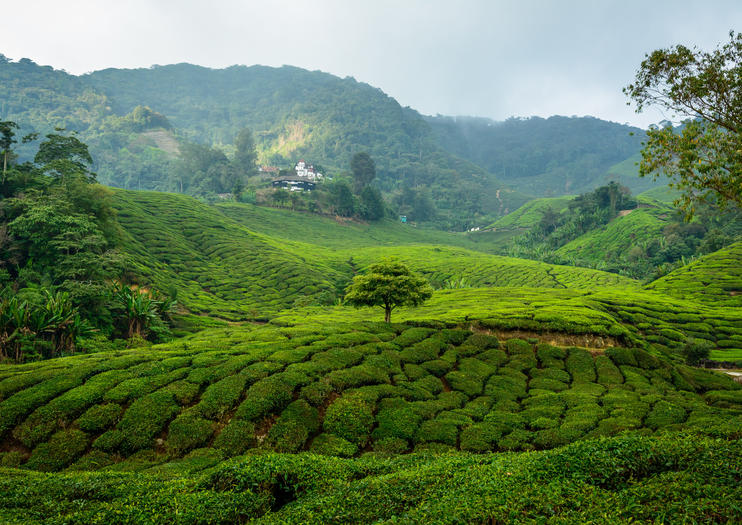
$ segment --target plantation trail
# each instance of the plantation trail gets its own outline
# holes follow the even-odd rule
[[[600,336],[592,334],[574,335],[551,332],[545,332],[541,333],[517,330],[515,331],[504,331],[484,329],[473,324],[468,327],[471,332],[495,336],[501,340],[505,340],[513,338],[517,338],[526,340],[531,339],[538,339],[539,343],[544,343],[558,347],[579,347],[584,348],[589,351],[594,355],[603,353],[606,348],[622,346],[615,338],[608,336]]]

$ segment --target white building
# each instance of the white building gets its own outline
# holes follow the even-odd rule
[[[295,170],[297,177],[303,178],[307,179],[311,181],[317,181],[322,179],[323,175],[320,173],[315,171],[314,167],[311,165],[307,165],[304,160],[300,160],[295,166]]]

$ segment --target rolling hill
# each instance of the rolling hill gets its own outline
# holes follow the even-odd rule
[[[265,523],[428,521],[443,514],[448,522],[540,516],[544,505],[557,506],[552,516],[569,522],[593,520],[608,513],[624,520],[715,516],[735,522],[739,510],[719,503],[739,489],[736,476],[723,474],[738,467],[742,386],[726,375],[683,365],[677,352],[689,337],[710,341],[721,355],[735,358],[742,348],[742,314],[730,294],[739,266],[738,243],[648,286],[616,274],[492,255],[474,234],[456,234],[415,228],[393,221],[368,224],[238,203],[208,205],[186,195],[116,190],[112,196],[120,227],[120,246],[130,280],[176,294],[180,305],[175,333],[182,336],[164,344],[76,355],[22,364],[0,364],[0,492],[0,520],[8,523],[135,522],[230,523],[253,520]],[[399,258],[439,287],[425,306],[395,310],[392,324],[381,323],[382,310],[349,308],[335,301],[355,272],[386,255]],[[694,288],[688,284],[712,272],[721,277],[718,289]],[[689,490],[700,500],[689,510],[686,500]]]

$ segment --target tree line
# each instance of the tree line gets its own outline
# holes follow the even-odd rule
[[[3,162],[0,184],[0,359],[22,360],[51,357],[75,351],[80,340],[97,334],[101,337],[165,337],[168,327],[161,320],[174,302],[154,291],[133,287],[127,284],[124,258],[116,248],[120,229],[111,205],[112,191],[96,183],[96,175],[90,169],[92,161],[87,145],[74,134],[58,129],[42,138],[32,134],[20,138],[20,143],[38,143],[33,161],[19,162],[13,146],[19,143],[17,123],[3,120],[0,124],[0,152]]]

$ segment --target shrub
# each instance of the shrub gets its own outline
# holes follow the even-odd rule
[[[415,435],[422,419],[419,415],[414,412],[404,401],[399,400],[380,408],[376,418],[378,425],[373,434],[374,439],[378,440],[386,438],[393,438],[412,439]]]
[[[494,410],[486,415],[483,422],[489,422],[496,423],[505,429],[511,430],[520,429],[524,429],[526,425],[526,419],[521,414],[502,410]]]
[[[120,449],[124,454],[128,455],[138,450],[151,447],[155,436],[164,429],[167,424],[179,411],[179,407],[172,393],[162,391],[158,391],[136,400],[125,412],[118,426],[123,435],[123,439]]]
[[[712,345],[707,341],[699,339],[688,338],[685,342],[681,349],[681,353],[684,357],[687,364],[691,366],[697,366],[701,360],[708,359],[712,348]]]
[[[166,444],[169,450],[178,455],[183,455],[187,452],[206,444],[209,439],[213,434],[215,427],[213,422],[202,418],[191,415],[181,415],[173,420],[169,426]]]
[[[220,434],[214,439],[213,447],[224,450],[229,455],[239,455],[256,445],[255,427],[252,422],[243,420],[233,419],[222,429]]]
[[[564,359],[567,353],[565,349],[556,347],[543,343],[536,346],[536,353],[539,361],[544,368],[555,368],[564,369]]]
[[[590,383],[596,380],[595,362],[591,354],[586,350],[578,348],[570,348],[568,354],[566,361],[566,369],[572,377],[573,383]]]
[[[198,396],[200,390],[199,385],[190,382],[186,380],[180,380],[172,383],[163,388],[163,391],[172,393],[175,397],[178,403],[182,406],[191,404]]]
[[[276,377],[269,377],[259,381],[251,386],[248,390],[245,399],[239,406],[234,417],[254,421],[268,414],[282,410],[292,399],[293,387]]]
[[[614,364],[618,366],[623,365],[638,366],[634,352],[630,349],[619,347],[614,347],[606,349],[605,354],[607,356],[612,360]]]
[[[447,350],[447,345],[439,339],[433,338],[429,338],[417,343],[410,347],[404,349],[399,354],[402,361],[414,363],[420,363],[436,359],[442,351]]]
[[[425,371],[437,377],[441,377],[451,370],[454,367],[451,363],[442,359],[437,359],[422,363],[421,366]]]
[[[533,354],[533,348],[531,344],[524,340],[516,338],[510,338],[505,343],[507,350],[510,355],[523,354],[530,355],[528,354]]]
[[[622,384],[624,379],[621,373],[614,363],[605,355],[598,355],[595,360],[595,365],[598,377],[598,383],[606,386]]]
[[[621,432],[638,428],[641,426],[641,420],[633,417],[621,416],[615,417],[611,417],[600,420],[597,428],[588,434],[588,437],[605,436],[609,436],[617,434]]]
[[[475,420],[481,420],[488,414],[493,403],[493,399],[488,396],[480,396],[469,402],[460,411]]]
[[[120,419],[122,412],[122,407],[114,403],[107,403],[94,406],[87,410],[77,421],[78,427],[85,432],[97,433],[112,427]]]
[[[92,444],[93,448],[107,452],[114,452],[118,450],[124,438],[124,434],[118,430],[109,430],[98,437]]]
[[[554,392],[559,392],[567,389],[568,385],[560,381],[552,379],[544,378],[535,378],[530,381],[529,386],[529,391],[532,391],[538,389]]]
[[[461,371],[457,370],[446,374],[445,378],[453,390],[462,392],[469,397],[473,397],[482,394],[483,388],[483,383],[482,379],[476,377]]]
[[[404,348],[421,341],[430,336],[435,331],[431,328],[413,327],[406,330],[390,342],[397,345],[401,348]]]
[[[17,451],[10,451],[1,453],[0,454],[0,467],[17,468],[21,465],[26,458],[25,454],[21,452]]]
[[[367,403],[355,397],[343,396],[334,401],[327,409],[323,423],[323,427],[325,431],[339,436],[356,445],[362,447],[367,443],[374,420],[372,409]]]
[[[312,383],[303,387],[300,392],[300,397],[305,399],[314,406],[322,405],[328,397],[335,390],[326,381],[320,380]]]
[[[246,376],[242,374],[236,374],[220,380],[212,384],[204,391],[199,402],[195,407],[196,411],[205,418],[214,420],[219,418],[234,406],[242,396],[247,380]]]
[[[580,438],[584,433],[578,429],[563,425],[564,426],[546,428],[537,432],[533,438],[533,445],[538,448],[545,449],[563,446],[573,442]]]
[[[303,448],[310,435],[319,429],[318,411],[304,400],[300,399],[288,405],[268,433],[268,442],[277,452],[290,453],[295,453]]]
[[[405,374],[410,381],[414,381],[422,378],[428,375],[427,371],[422,367],[418,365],[409,363],[404,365],[403,369]]]
[[[89,442],[89,438],[87,434],[81,431],[72,429],[74,430],[66,430],[55,433],[48,442],[42,443],[35,448],[24,467],[35,470],[48,471],[57,471],[71,464],[84,453],[88,446]]]
[[[502,437],[502,429],[500,425],[484,422],[486,423],[477,423],[466,428],[461,432],[460,443],[460,449],[465,451],[478,452],[487,452],[493,450],[497,445],[497,441]]]
[[[645,426],[655,429],[666,426],[683,422],[686,417],[686,413],[683,408],[663,400],[659,400],[653,407],[647,416],[644,422]]]
[[[569,383],[571,379],[569,373],[563,370],[555,368],[544,368],[540,369],[532,369],[530,372],[532,378],[537,379],[535,378],[549,379],[559,381],[565,383]]]
[[[532,432],[520,429],[515,429],[497,441],[497,445],[500,450],[506,451],[529,450],[533,448],[530,444],[534,434]]]
[[[378,453],[385,455],[393,455],[405,453],[409,448],[409,443],[404,439],[392,437],[388,437],[373,442],[373,450]]]
[[[439,442],[454,447],[456,446],[459,432],[457,425],[450,423],[442,422],[431,420],[427,420],[422,423],[417,433],[415,441],[416,443]]]
[[[497,367],[504,365],[509,359],[507,354],[503,350],[499,349],[490,349],[483,352],[476,354],[477,359],[492,366]]]
[[[487,383],[484,391],[485,395],[493,397],[496,401],[505,400],[516,400],[526,396],[526,379],[523,375],[523,379],[515,377],[500,375],[498,374],[490,377]],[[502,368],[499,373],[502,373]]]
[[[518,354],[512,355],[510,360],[507,365],[507,368],[509,368],[520,371],[527,370],[537,367],[537,361],[535,356],[531,353],[532,354]]]
[[[374,385],[384,383],[389,383],[389,376],[386,370],[365,364],[361,364],[347,369],[333,371],[326,375],[324,379],[328,381],[338,392],[350,388],[366,385]],[[422,374],[428,375],[423,369]]]
[[[358,447],[354,444],[336,435],[329,433],[323,433],[314,438],[309,451],[317,454],[342,457],[351,457],[357,453]]]
[[[499,348],[499,343],[498,339],[494,336],[480,333],[470,335],[464,344],[475,347],[480,351]]]
[[[459,345],[465,341],[471,336],[471,332],[467,330],[455,329],[444,329],[439,331],[435,336],[438,337],[448,344]]]

